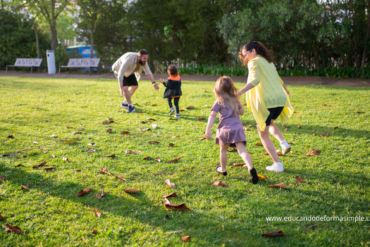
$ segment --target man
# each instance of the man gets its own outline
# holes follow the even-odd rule
[[[125,100],[120,107],[128,108],[127,113],[131,113],[135,111],[135,107],[132,105],[131,98],[134,93],[138,87],[138,82],[143,69],[157,91],[160,89],[157,84],[154,80],[152,73],[147,63],[148,57],[148,53],[145,49],[141,49],[138,53],[128,52],[121,56],[112,66],[112,70],[119,82],[121,96],[125,96]]]

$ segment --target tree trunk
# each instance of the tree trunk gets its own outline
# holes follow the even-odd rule
[[[50,2],[51,12],[50,20],[51,38],[51,50],[55,50],[57,46],[58,41],[57,40],[56,20],[55,11],[55,0],[51,0]]]
[[[361,68],[364,68],[365,64],[365,62],[367,51],[367,44],[370,31],[370,0],[367,0],[367,30],[365,40],[363,55],[362,54]]]
[[[37,54],[37,58],[40,58],[40,54],[39,45],[38,32],[36,27],[35,31],[36,41]]]
[[[90,29],[90,33],[91,45],[90,57],[93,58],[94,52],[93,48],[94,46],[93,33]]]

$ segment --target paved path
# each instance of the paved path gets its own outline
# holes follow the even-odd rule
[[[282,79],[286,84],[291,85],[319,85],[336,86],[359,87],[370,87],[370,80],[366,80],[358,78],[343,79],[339,79],[322,77],[282,77]],[[29,72],[18,71],[20,72],[12,71],[8,71],[8,75],[5,71],[0,71],[0,76],[13,76],[30,77],[53,78],[70,78],[81,79],[79,78],[88,79],[115,79],[113,73],[98,74],[94,74],[90,76],[87,74],[78,73],[74,73],[70,74],[66,72],[62,73],[61,75],[57,74],[50,75],[46,73],[41,73],[35,72],[32,74]],[[203,75],[182,75],[181,77],[182,81],[216,81],[219,76]],[[247,81],[247,77],[231,77],[234,82],[241,82],[245,83]],[[166,79],[169,75],[163,75],[156,74],[154,77],[156,81],[160,78]],[[146,80],[147,78],[144,74],[142,79]]]

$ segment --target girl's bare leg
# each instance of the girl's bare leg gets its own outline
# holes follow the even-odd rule
[[[218,172],[226,172],[227,158],[227,152],[230,145],[228,144],[226,145],[220,145],[220,159],[221,171],[219,168]]]
[[[282,134],[280,130],[277,125],[276,126],[273,122],[273,120],[271,120],[271,123],[269,127],[269,132],[280,142],[284,141],[283,135]]]
[[[254,166],[253,166],[250,154],[246,151],[246,147],[244,143],[245,142],[237,142],[239,143],[235,143],[239,154],[247,166],[249,171],[250,170],[253,169]]]
[[[266,126],[265,130],[263,131],[257,126],[260,138],[265,149],[275,163],[280,163],[281,161],[278,156],[274,145],[271,140],[269,136],[269,127],[271,126]]]

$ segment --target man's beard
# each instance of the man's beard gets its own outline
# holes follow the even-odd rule
[[[138,62],[142,65],[145,65],[146,62],[141,60],[141,57]]]

